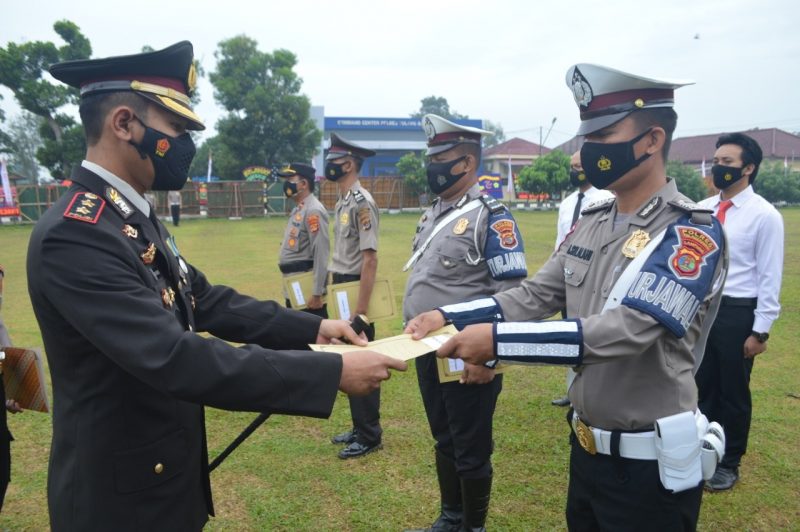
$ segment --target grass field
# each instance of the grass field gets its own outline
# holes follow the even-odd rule
[[[428,525],[437,514],[438,504],[432,445],[412,367],[407,373],[396,373],[381,391],[384,450],[359,460],[341,461],[336,457],[337,447],[329,443],[330,436],[350,426],[347,400],[341,394],[329,421],[273,416],[212,475],[217,517],[210,521],[207,530],[395,530]],[[782,210],[786,227],[786,250],[781,317],[773,328],[768,352],[757,359],[751,384],[754,404],[750,448],[741,468],[742,480],[732,493],[704,495],[700,525],[702,530],[800,530],[800,399],[800,312],[800,210]],[[525,531],[566,529],[563,514],[567,482],[568,432],[563,409],[550,406],[550,399],[563,394],[564,368],[515,368],[508,372],[495,417],[495,481],[488,527],[493,530]],[[281,298],[276,260],[285,218],[241,220],[189,220],[173,231],[183,253],[215,283],[227,284],[260,298]],[[46,530],[48,526],[45,486],[52,423],[49,416],[29,411],[9,419],[14,434],[12,479],[0,519],[0,530]],[[6,269],[6,285],[2,313],[15,344],[23,346],[43,345],[27,294],[25,260],[31,226],[0,226],[0,260]],[[407,258],[418,214],[384,215],[381,221],[379,276],[391,278],[399,303],[406,278],[400,269]],[[555,212],[521,212],[516,214],[525,241],[530,272],[535,271],[551,252],[556,220]],[[216,455],[254,418],[253,414],[206,410],[210,456]],[[400,319],[378,325],[378,336],[399,333]]]

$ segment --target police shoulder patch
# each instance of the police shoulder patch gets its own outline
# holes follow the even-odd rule
[[[105,200],[90,192],[77,192],[73,197],[63,215],[65,218],[69,218],[93,224],[96,224],[105,206]]]
[[[650,315],[677,337],[682,338],[689,328],[700,306],[711,289],[718,263],[722,255],[723,236],[722,227],[718,220],[712,219],[710,225],[705,226],[694,223],[689,215],[685,214],[666,229],[663,239],[649,257],[635,277],[621,304]]]
[[[500,213],[490,213],[488,217],[488,229],[484,246],[484,256],[491,275],[496,280],[524,277],[528,276],[524,250],[524,246],[519,229],[512,215],[504,208]]]
[[[610,198],[607,198],[590,203],[586,208],[581,211],[581,215],[585,215],[610,209],[615,201],[614,197]]]

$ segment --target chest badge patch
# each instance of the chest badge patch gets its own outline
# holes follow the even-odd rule
[[[466,218],[460,218],[453,228],[453,234],[460,235],[464,234],[469,224],[469,220]]]
[[[122,231],[124,235],[132,239],[134,239],[138,238],[138,230],[128,224],[126,224],[122,227]]]
[[[155,244],[151,242],[147,247],[145,251],[141,253],[140,257],[145,265],[149,265],[153,263],[155,258],[156,253],[156,249]]]
[[[161,294],[163,303],[166,308],[170,308],[174,305],[175,299],[175,294],[174,290],[170,287],[171,288],[163,288]]]
[[[670,268],[676,276],[689,279],[697,279],[700,275],[702,267],[706,262],[705,257],[716,251],[718,247],[715,241],[703,231],[696,228],[684,226],[677,226],[675,230],[678,236],[679,244],[673,247],[674,252],[669,259]]]
[[[642,230],[635,230],[622,247],[622,254],[626,257],[631,259],[635,258],[651,239],[649,233]]]
[[[349,222],[349,213],[347,212],[343,212],[340,216],[340,224],[344,226],[348,224]]]
[[[505,249],[515,249],[517,246],[517,241],[515,233],[515,223],[513,220],[505,219],[501,219],[490,225],[491,229],[496,233],[500,243],[500,246]]]

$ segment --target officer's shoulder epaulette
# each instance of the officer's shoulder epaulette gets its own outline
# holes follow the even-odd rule
[[[490,210],[491,214],[496,214],[505,210],[507,208],[503,204],[496,199],[483,193],[480,197],[480,199],[489,210]]]
[[[701,206],[694,202],[682,199],[668,201],[669,205],[679,210],[691,215],[691,222],[695,224],[704,225],[712,225],[713,210],[706,207]]]
[[[357,203],[363,203],[367,201],[365,196],[364,196],[360,190],[356,190],[352,193]]]
[[[76,192],[69,204],[63,215],[65,218],[69,218],[93,224],[97,223],[104,208],[106,201],[91,192]]]
[[[585,215],[610,209],[614,203],[616,198],[612,197],[611,198],[607,198],[590,203],[586,208],[581,211],[581,215]]]

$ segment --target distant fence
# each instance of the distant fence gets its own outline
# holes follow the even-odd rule
[[[182,203],[181,213],[188,216],[201,215],[201,206],[210,218],[259,217],[267,215],[284,215],[295,204],[285,197],[282,190],[282,181],[274,183],[234,181],[202,183],[206,190],[204,201],[206,205],[201,205],[201,183],[190,183],[181,191]],[[361,179],[361,185],[370,192],[381,209],[419,208],[421,200],[419,196],[409,191],[400,177],[369,177]],[[16,189],[23,223],[36,222],[46,210],[52,206],[67,189],[63,186],[53,185],[44,186],[20,185]],[[328,181],[317,182],[316,193],[328,210],[333,210],[338,196],[338,188],[335,183]],[[155,210],[158,216],[169,216],[169,208],[165,191],[155,192]],[[427,202],[425,195],[421,201]]]

